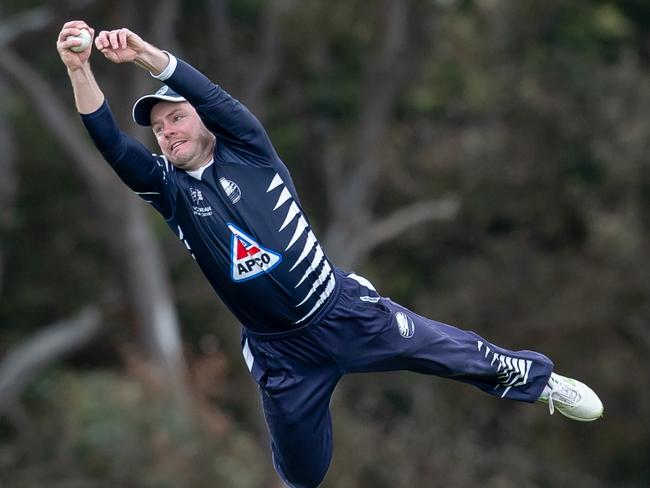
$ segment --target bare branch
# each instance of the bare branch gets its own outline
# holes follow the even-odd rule
[[[354,233],[355,237],[347,240],[343,249],[335,249],[338,259],[337,263],[344,268],[352,269],[365,260],[368,254],[375,248],[412,228],[425,223],[434,221],[443,222],[449,221],[455,218],[460,208],[460,202],[456,197],[448,196],[442,198],[422,201],[405,206],[370,224],[363,233]]]
[[[460,208],[460,201],[455,197],[447,196],[441,198],[422,201],[402,207],[383,218],[375,222],[367,229],[363,240],[368,248],[376,247],[382,243],[391,239],[404,232],[410,228],[426,222],[435,221],[444,222],[449,221],[455,218]]]
[[[55,14],[51,8],[47,6],[40,6],[23,11],[13,15],[0,23],[0,46],[11,42],[24,33],[37,31],[46,27],[56,19]],[[94,2],[94,0],[67,0],[67,6],[75,10],[86,8]]]
[[[52,362],[77,349],[85,344],[97,335],[101,329],[101,315],[97,306],[87,306],[70,318],[59,321],[46,327],[10,351],[0,364],[0,412],[17,399],[24,389],[35,376]]]
[[[14,15],[0,23],[0,45],[6,44],[11,42],[22,34],[39,30],[50,24],[54,19],[54,15],[49,7],[37,7]]]

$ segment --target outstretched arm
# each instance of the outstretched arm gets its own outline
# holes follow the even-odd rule
[[[90,68],[89,59],[92,49],[92,44],[82,52],[74,52],[69,49],[79,45],[79,41],[67,37],[79,35],[81,29],[86,29],[93,36],[95,31],[82,21],[71,21],[64,24],[57,40],[57,49],[66,68],[74,91],[75,103],[84,124],[96,146],[106,160],[125,183],[166,216],[170,213],[170,205],[164,190],[165,173],[169,170],[140,143],[120,130],[114,119],[103,94]],[[104,36],[100,35],[94,42],[98,49],[102,50]],[[114,62],[121,62],[116,52],[121,54],[123,50],[111,51]],[[152,56],[148,62],[154,69],[156,56]],[[162,56],[166,58],[165,54],[161,52]]]
[[[71,82],[78,111],[83,114],[95,112],[102,104],[104,100],[104,95],[97,83],[90,67],[89,60],[92,49],[92,44],[82,52],[75,52],[69,49],[78,45],[80,41],[67,38],[79,35],[82,29],[88,30],[92,39],[95,31],[82,20],[76,20],[65,23],[57,39],[57,49],[62,61],[66,67]]]

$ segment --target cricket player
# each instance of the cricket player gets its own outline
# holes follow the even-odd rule
[[[330,261],[311,228],[287,168],[279,158],[263,126],[248,109],[188,63],[152,45],[126,28],[95,33],[84,21],[66,22],[57,39],[57,48],[71,81],[78,113],[97,148],[122,181],[156,209],[192,255],[218,295],[242,324],[241,345],[245,362],[259,388],[270,435],[274,466],[289,488],[313,488],[319,485],[329,466],[332,449],[332,427],[329,408],[330,399],[337,382],[345,373],[406,370],[460,380],[498,397],[527,402],[542,401],[573,420],[592,421],[602,416],[603,406],[596,394],[583,383],[553,373],[553,364],[548,357],[534,351],[512,351],[499,347],[476,334],[424,318],[380,295],[366,278],[340,270]],[[80,29],[89,30],[96,49],[113,63],[134,63],[165,84],[156,92],[136,100],[132,114],[136,124],[151,127],[161,154],[155,154],[119,129],[88,63],[93,45],[78,53],[70,49],[80,45]]]

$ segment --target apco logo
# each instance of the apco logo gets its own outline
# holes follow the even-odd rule
[[[236,204],[240,200],[241,196],[241,191],[236,183],[223,177],[220,177],[219,181],[224,191],[227,195],[233,204]]]
[[[232,234],[231,254],[232,268],[231,276],[234,281],[238,282],[248,280],[256,277],[263,273],[268,272],[280,263],[282,258],[280,254],[265,248],[260,245],[233,224],[227,224]]]
[[[212,215],[213,211],[210,205],[206,204],[203,197],[202,192],[198,189],[190,188],[190,196],[192,201],[193,207],[193,214],[204,217]]]
[[[405,338],[411,338],[414,334],[414,324],[411,318],[402,312],[397,312],[395,315],[400,334]]]

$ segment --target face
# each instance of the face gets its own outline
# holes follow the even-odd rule
[[[195,109],[187,102],[171,102],[161,101],[152,107],[150,115],[153,131],[162,152],[173,165],[184,170],[195,170],[209,162],[212,157],[215,141],[214,135],[208,131],[200,119]]]

